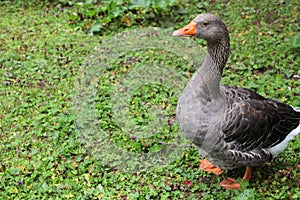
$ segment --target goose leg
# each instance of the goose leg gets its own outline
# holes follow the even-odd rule
[[[224,180],[220,183],[220,186],[224,188],[229,190],[233,190],[240,189],[240,184],[236,181],[237,180],[232,178],[228,178]],[[252,172],[252,169],[248,166],[247,165],[245,173],[243,177],[243,181],[244,180],[250,181]]]
[[[215,166],[207,160],[200,160],[200,166],[199,168],[207,172],[211,172],[216,175],[220,175],[223,172],[222,169],[219,168]]]

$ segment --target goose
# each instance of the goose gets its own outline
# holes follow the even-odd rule
[[[202,65],[195,73],[189,81],[179,98],[176,110],[176,117],[180,130],[185,136],[197,149],[202,156],[206,158],[200,161],[200,169],[219,175],[224,171],[240,167],[246,167],[243,180],[250,180],[253,167],[262,165],[269,162],[287,147],[289,141],[295,137],[300,131],[300,108],[295,108],[270,98],[266,98],[248,89],[225,85],[220,84],[221,76],[229,55],[230,47],[230,41],[228,29],[222,20],[213,14],[200,14],[186,26],[173,32],[172,36],[185,36],[203,39],[207,41],[207,51]],[[241,187],[235,178],[227,178],[219,183],[224,189],[238,189]]]

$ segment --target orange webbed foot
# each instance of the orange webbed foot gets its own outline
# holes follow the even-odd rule
[[[224,180],[220,183],[220,186],[228,190],[236,190],[241,188],[241,185],[236,181],[237,180],[232,178],[228,178]],[[250,180],[252,172],[252,169],[251,168],[247,166],[246,169],[245,173],[243,177],[243,180],[251,181]]]
[[[230,178],[228,178],[224,180],[220,183],[220,186],[228,190],[235,190],[240,189],[241,186],[240,185],[236,180],[237,179]]]
[[[218,175],[222,174],[223,170],[215,166],[207,160],[200,160],[200,167],[198,167],[202,170],[207,171],[205,172],[210,172],[216,175]]]

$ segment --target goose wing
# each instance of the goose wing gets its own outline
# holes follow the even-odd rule
[[[262,148],[268,148],[274,146],[284,140],[289,133],[299,125],[300,117],[300,113],[295,111],[292,107],[289,106],[272,99],[267,99],[249,90],[240,88],[226,86],[226,95],[228,104],[222,127],[225,137],[225,141],[232,144],[234,149],[245,151]]]

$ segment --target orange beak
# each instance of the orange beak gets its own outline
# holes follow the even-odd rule
[[[191,36],[196,35],[196,23],[192,21],[193,22],[191,22],[186,26],[180,29],[173,32],[172,36]]]

